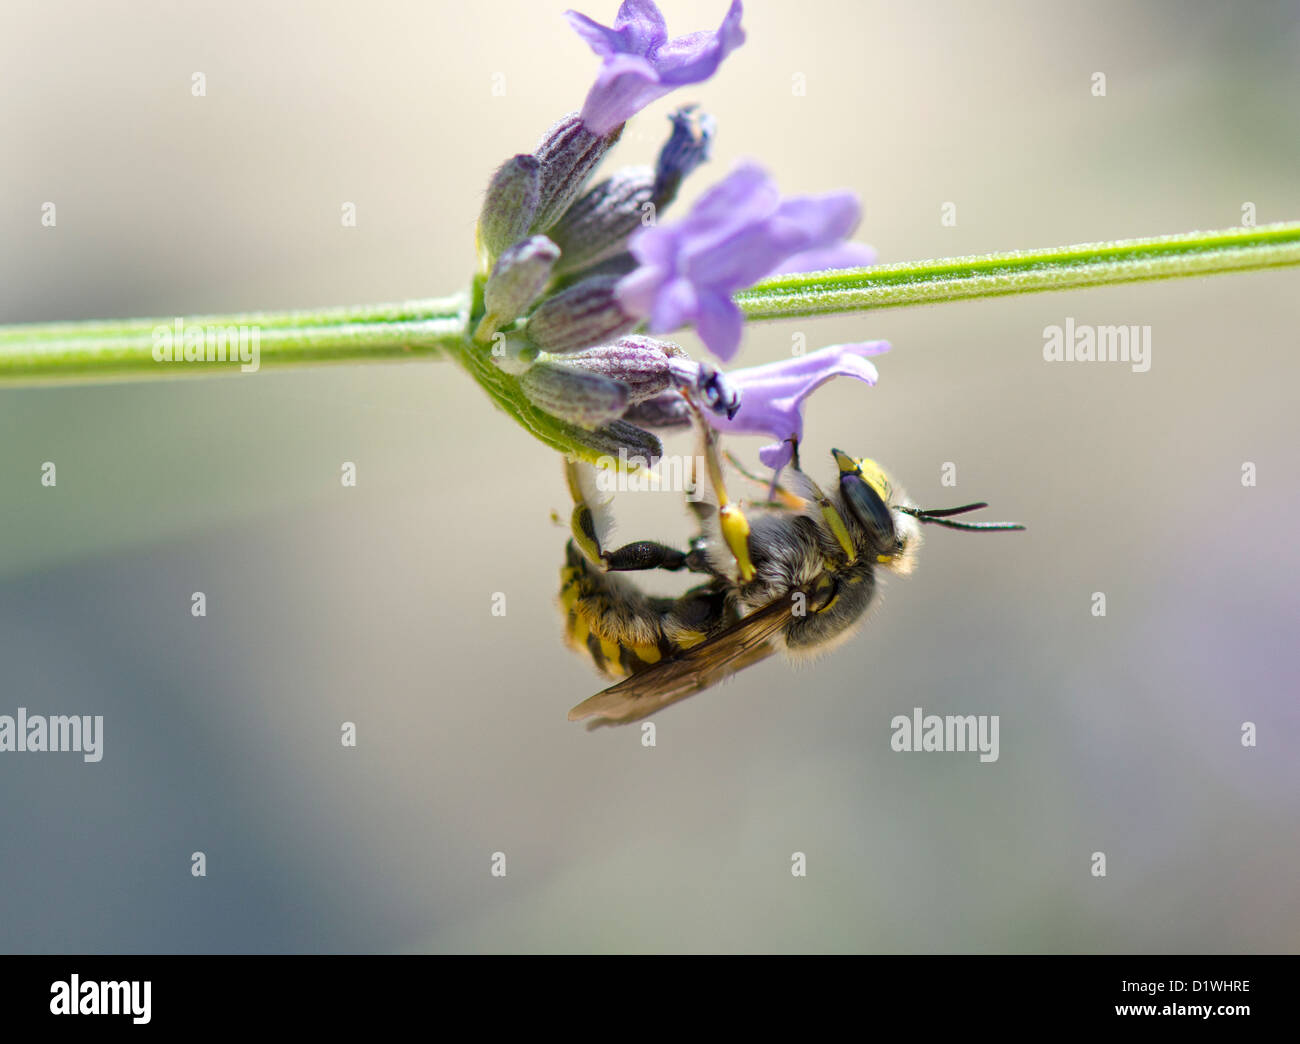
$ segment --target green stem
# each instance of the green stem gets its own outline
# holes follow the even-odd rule
[[[1018,251],[770,279],[735,296],[748,321],[850,312],[978,298],[1278,267],[1300,264],[1300,222],[1027,251]]]
[[[466,298],[461,295],[442,299],[304,311],[266,312],[181,317],[182,329],[239,328],[257,331],[259,367],[279,368],[336,362],[348,363],[435,357],[460,346],[465,323]],[[155,331],[176,332],[174,317],[33,324],[0,327],[0,383],[188,376],[217,371],[238,371],[240,362],[161,362],[155,359]]]
[[[1147,280],[1262,269],[1300,264],[1300,222],[1269,226],[890,265],[861,269],[787,276],[769,280],[735,296],[750,321],[849,312]],[[465,363],[465,296],[398,303],[304,311],[185,317],[185,327],[249,327],[259,331],[261,367],[280,368],[333,362],[358,363],[434,357],[449,352]],[[238,368],[238,363],[164,363],[154,359],[155,331],[174,325],[171,318],[48,323],[0,327],[0,384],[28,381],[53,382],[190,375]],[[480,383],[495,383],[495,376],[468,359],[469,368]],[[508,395],[505,387],[487,387],[499,402]]]
[[[262,329],[350,324],[414,322],[457,318],[464,307],[464,296],[454,295],[446,298],[357,306],[344,306],[309,310],[186,316],[184,322],[198,325],[236,325],[257,326]],[[116,337],[150,332],[160,324],[172,324],[174,317],[62,322],[0,326],[0,344],[8,342],[26,342],[55,339],[87,339],[101,336]]]

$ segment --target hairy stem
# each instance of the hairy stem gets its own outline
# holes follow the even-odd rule
[[[244,347],[256,330],[258,368],[429,358],[459,346],[464,326],[465,296],[388,304],[303,311],[269,312],[161,318],[48,323],[0,327],[0,384],[27,381],[50,382],[190,376],[217,371],[236,372],[243,364],[234,348],[226,347],[227,361],[207,361],[207,336],[202,350],[204,360],[167,362],[156,359],[155,350],[162,332],[175,347],[174,355],[184,359],[184,331],[236,331],[250,331]]]
[[[1269,268],[1300,264],[1300,222],[1258,227],[985,255],[782,277],[766,281],[735,296],[749,321],[862,311],[912,305]]]

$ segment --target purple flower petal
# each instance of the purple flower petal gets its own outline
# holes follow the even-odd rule
[[[779,206],[780,196],[776,184],[763,169],[754,163],[742,162],[726,177],[703,194],[694,205],[690,215],[690,234],[696,238],[740,227],[750,221],[767,217]]]
[[[727,382],[740,396],[740,407],[733,417],[710,415],[707,421],[717,430],[732,434],[764,434],[778,439],[776,443],[762,448],[759,455],[764,464],[777,472],[790,461],[794,449],[789,440],[801,440],[803,432],[802,406],[804,400],[821,385],[838,376],[851,377],[873,386],[878,376],[875,366],[864,357],[889,351],[889,342],[877,341],[831,346],[802,356],[763,365],[732,371],[726,375]]]
[[[781,442],[759,448],[759,458],[762,463],[773,471],[774,477],[787,465],[792,461],[794,453],[794,445],[789,439]]]
[[[746,162],[703,195],[684,219],[674,224],[646,228],[634,234],[627,247],[640,266],[625,277],[615,292],[627,313],[648,320],[651,331],[666,332],[692,321],[709,349],[725,361],[735,355],[740,339],[740,314],[731,296],[793,261],[817,264],[827,260],[863,264],[863,248],[841,242],[856,228],[860,215],[859,203],[851,193],[841,192],[782,200],[773,180],[758,166]]]
[[[865,267],[876,264],[877,252],[869,245],[853,242],[846,242],[830,247],[805,251],[790,258],[768,275],[772,276],[824,271],[857,267]]]
[[[658,329],[673,329],[682,324],[686,317],[696,314],[701,308],[697,291],[687,279],[676,279],[665,286],[655,299],[654,309],[652,313],[653,325]]]
[[[613,28],[605,28],[579,12],[565,11],[565,16],[574,30],[579,33],[597,55],[605,57],[620,53],[645,54],[667,42],[667,30],[663,15],[652,0],[624,0],[616,16]]]
[[[812,242],[832,242],[843,240],[853,232],[861,218],[861,208],[856,196],[849,191],[836,191],[817,197],[797,197],[783,201],[772,221],[776,228],[793,237],[802,237]]]
[[[679,86],[702,82],[712,76],[725,56],[744,42],[745,35],[741,25],[743,10],[741,0],[734,0],[717,32],[699,32],[669,41],[663,15],[651,0],[624,0],[610,29],[575,11],[565,12],[571,26],[604,61],[584,104],[581,117],[588,130],[599,137],[607,134],[655,100]]]
[[[740,344],[743,325],[743,315],[739,308],[729,296],[713,293],[700,295],[696,324],[699,335],[712,349],[719,358],[728,361],[736,354]]]

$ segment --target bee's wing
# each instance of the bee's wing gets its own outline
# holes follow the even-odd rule
[[[608,722],[621,723],[640,719],[670,704],[690,696],[763,659],[776,651],[770,640],[793,617],[793,598],[782,597],[753,612],[711,639],[671,659],[667,659],[608,688],[571,709],[567,717],[572,721],[593,717]]]

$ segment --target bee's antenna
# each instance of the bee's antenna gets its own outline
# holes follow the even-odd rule
[[[925,509],[909,510],[908,512],[918,517],[935,518],[946,517],[970,512],[988,507],[987,502],[979,502],[946,509]]]
[[[1015,531],[1026,530],[1023,524],[1008,522],[965,522],[951,521],[950,516],[966,513],[988,507],[987,502],[979,502],[946,509],[920,509],[900,506],[900,510],[918,519],[922,523],[933,524],[956,530],[973,531]]]
[[[918,519],[924,523],[931,523],[955,530],[976,531],[1021,531],[1027,529],[1023,524],[1007,522],[956,522],[941,518],[933,518],[917,515]]]

